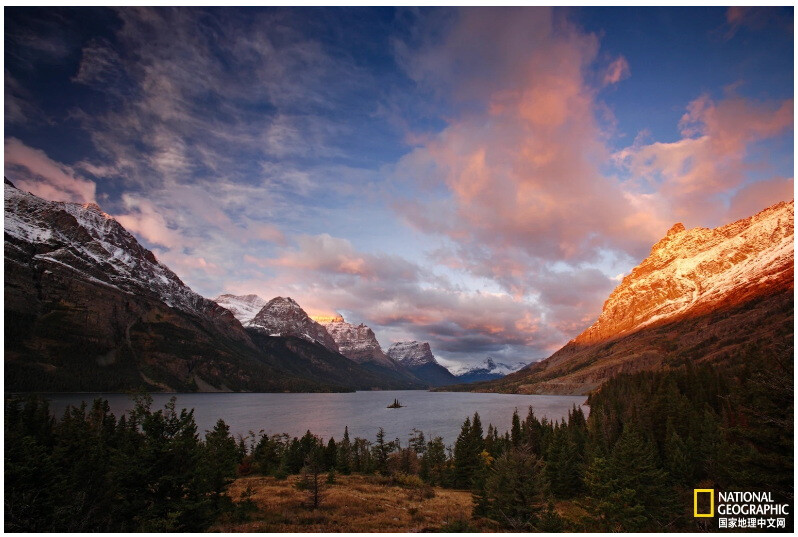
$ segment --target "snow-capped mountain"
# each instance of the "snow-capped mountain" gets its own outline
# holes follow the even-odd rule
[[[208,309],[217,309],[215,304],[194,292],[187,286],[166,266],[158,262],[153,253],[140,245],[137,240],[114,219],[93,203],[83,204],[48,201],[22,191],[7,182],[4,186],[5,212],[4,233],[17,241],[10,248],[22,248],[21,244],[34,245],[37,251],[33,256],[34,261],[67,267],[72,271],[99,284],[130,293],[153,295],[168,305],[193,314],[205,314]]]
[[[457,379],[451,372],[436,361],[430,347],[429,342],[407,341],[394,343],[386,352],[387,356],[396,362],[410,370],[417,377],[433,386],[440,386],[457,383]]]
[[[595,342],[618,336],[679,317],[710,311],[719,306],[727,306],[744,301],[766,289],[792,278],[794,250],[794,202],[776,204],[755,215],[715,229],[699,228],[688,230],[680,223],[673,226],[664,238],[654,245],[649,256],[626,276],[605,302],[602,313],[594,324],[573,341],[583,344]]]
[[[4,305],[7,330],[5,341],[5,384],[7,390],[68,391],[121,391],[145,386],[150,390],[265,390],[284,389],[284,384],[274,376],[274,370],[260,361],[260,355],[243,327],[229,311],[195,293],[115,220],[96,205],[48,201],[18,189],[6,179],[4,190]],[[319,389],[319,385],[305,384],[310,389]]]
[[[337,343],[322,325],[312,320],[302,308],[291,297],[275,297],[264,306],[246,326],[272,336],[292,336],[301,338],[311,342],[315,342],[334,352],[340,352]]]
[[[320,345],[293,338],[270,337],[262,328],[245,328],[228,309],[195,293],[99,206],[47,201],[18,189],[6,180],[5,192],[4,275],[4,379],[6,391],[118,392],[145,388],[149,391],[345,391],[355,389],[404,389],[421,387],[418,381],[364,367]],[[259,310],[261,323],[287,333],[298,332],[335,348],[335,343],[322,327],[307,320],[307,316],[290,299],[276,299]],[[286,319],[285,323],[267,322],[270,315]]]
[[[241,295],[223,294],[213,299],[216,303],[230,311],[242,324],[246,324],[254,318],[268,302],[255,294]]]
[[[379,344],[373,331],[367,326],[363,324],[355,325],[346,322],[341,315],[329,318],[320,318],[321,324],[334,339],[341,353],[348,358],[358,363],[373,363],[396,370],[397,364],[384,353]]]
[[[409,367],[418,367],[432,363],[437,363],[432,353],[429,343],[425,342],[411,341],[393,343],[387,352],[387,355],[397,362]]]
[[[776,204],[752,216],[715,229],[697,228],[688,230],[676,223],[652,249],[650,255],[628,274],[608,298],[597,321],[580,335],[550,357],[477,389],[533,393],[586,393],[618,373],[660,368],[665,364],[679,364],[685,361],[721,363],[737,355],[751,343],[774,352],[792,344],[793,324],[794,252],[794,205],[793,201]]]
[[[489,356],[482,364],[475,366],[470,366],[462,364],[455,366],[450,366],[448,370],[457,377],[459,381],[465,383],[497,379],[519,370],[529,364],[522,362],[509,365],[500,362],[496,362]]]

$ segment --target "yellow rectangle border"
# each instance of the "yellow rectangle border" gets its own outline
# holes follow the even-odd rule
[[[694,489],[694,517],[714,517],[714,489]],[[710,512],[701,514],[698,513],[698,494],[703,492],[710,494]]]

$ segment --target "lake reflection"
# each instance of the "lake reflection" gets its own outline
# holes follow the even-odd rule
[[[532,405],[537,416],[555,420],[565,417],[573,405],[582,405],[587,399],[583,396],[516,395],[481,393],[455,393],[402,390],[398,391],[364,391],[352,393],[207,393],[177,394],[177,408],[195,408],[195,418],[201,436],[220,418],[224,419],[235,436],[263,430],[268,434],[285,433],[299,437],[308,430],[319,436],[340,439],[347,424],[352,438],[358,436],[374,440],[379,427],[384,428],[388,439],[400,438],[404,446],[414,427],[423,431],[428,437],[441,436],[446,444],[453,444],[466,417],[479,412],[485,431],[490,422],[502,433],[510,428],[512,413],[516,407],[522,419],[526,416],[528,407]],[[109,401],[112,411],[118,417],[133,407],[132,398],[121,394],[48,394],[55,416],[60,417],[66,407],[102,397]],[[172,394],[154,394],[153,410],[160,409],[169,399]],[[386,408],[396,397],[404,407],[397,409]]]

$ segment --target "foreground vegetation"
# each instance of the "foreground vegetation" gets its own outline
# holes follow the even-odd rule
[[[470,492],[465,491],[419,486],[420,482],[384,475],[338,475],[328,484],[325,475],[320,505],[315,509],[307,509],[308,491],[303,489],[301,476],[292,476],[281,480],[270,476],[248,476],[239,478],[228,488],[228,494],[242,502],[250,502],[250,515],[245,519],[233,516],[222,517],[211,530],[226,532],[409,532],[454,530],[471,527],[472,500]]]
[[[149,397],[139,396],[134,411],[116,420],[105,401],[68,410],[59,421],[51,417],[45,402],[35,399],[5,402],[5,527],[7,531],[198,531],[206,529],[284,531],[346,529],[353,531],[404,530],[644,531],[713,529],[712,520],[692,518],[692,488],[772,492],[777,500],[793,504],[793,379],[792,347],[777,355],[760,353],[751,346],[721,369],[684,363],[668,371],[619,375],[590,397],[591,416],[574,407],[567,420],[553,423],[534,414],[514,415],[511,430],[501,435],[491,424],[485,430],[478,414],[466,420],[454,446],[446,447],[440,437],[427,438],[417,430],[405,445],[379,432],[376,441],[350,437],[345,427],[341,440],[322,439],[309,432],[301,438],[263,434],[234,439],[222,420],[200,440],[191,411],[177,411],[174,401],[161,410],[152,410]]]

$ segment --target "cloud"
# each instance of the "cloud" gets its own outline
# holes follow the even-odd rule
[[[92,40],[83,48],[81,61],[77,73],[72,80],[81,84],[94,85],[106,90],[112,85],[116,84],[123,75],[122,61],[118,54],[106,40]]]
[[[143,238],[153,244],[162,246],[168,249],[177,248],[186,243],[184,239],[176,229],[167,222],[165,218],[154,204],[148,200],[125,194],[122,199],[128,214],[118,215],[114,218],[129,231]]]
[[[82,203],[95,202],[96,183],[83,177],[71,167],[57,162],[48,157],[44,151],[29,147],[16,138],[6,138],[5,143],[5,174],[20,188],[31,192],[46,199]]]
[[[295,270],[324,272],[330,275],[349,275],[372,280],[378,279],[394,284],[403,281],[418,281],[418,267],[398,256],[382,254],[378,255],[358,253],[348,240],[331,236],[327,233],[315,236],[300,235],[296,240],[297,248],[283,250],[280,256],[270,262],[271,266]]]
[[[679,124],[682,138],[674,142],[633,145],[617,153],[616,157],[636,180],[645,182],[659,194],[660,203],[666,205],[666,212],[679,220],[702,225],[715,225],[725,217],[727,206],[720,197],[741,187],[748,179],[748,174],[755,166],[748,158],[754,144],[774,137],[792,128],[793,122],[793,100],[758,102],[732,96],[716,102],[707,96],[701,96],[690,103]]]
[[[750,183],[739,189],[731,198],[728,211],[727,221],[732,222],[755,214],[763,209],[781,201],[788,201],[794,199],[794,178],[782,178],[778,177]]]
[[[619,56],[608,66],[603,78],[603,85],[610,85],[615,84],[624,79],[629,77],[631,73],[628,62],[625,57]]]
[[[512,280],[511,291],[524,293],[535,271],[543,262],[558,260],[576,265],[597,260],[607,247],[639,255],[657,236],[642,234],[637,222],[617,217],[638,212],[617,179],[601,174],[601,167],[609,158],[604,133],[596,119],[596,88],[589,86],[585,74],[596,58],[598,46],[596,36],[583,33],[546,9],[492,11],[461,9],[453,28],[441,41],[419,50],[410,72],[425,84],[436,85],[468,99],[484,103],[483,107],[472,106],[451,118],[444,130],[403,158],[395,170],[397,182],[417,181],[430,191],[430,183],[440,185],[440,195],[400,200],[395,205],[408,223],[425,232],[444,235],[459,245],[458,254],[487,265],[479,272],[506,281]],[[624,74],[621,62],[617,76]]]
[[[780,30],[793,34],[792,16],[791,12],[785,13],[781,7],[762,7],[740,6],[733,6],[728,8],[726,12],[725,39],[731,39],[742,29],[746,29],[752,31],[762,31],[773,25]]]

